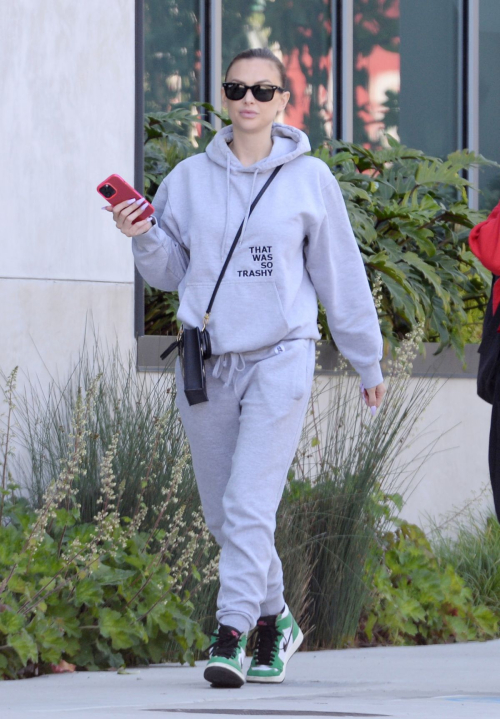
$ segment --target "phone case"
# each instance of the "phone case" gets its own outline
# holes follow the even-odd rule
[[[141,194],[138,192],[120,176],[116,174],[112,174],[97,186],[97,190],[113,207],[122,202],[133,198],[140,199],[142,198]],[[146,219],[154,213],[154,207],[148,202],[142,214],[134,220],[132,224]]]

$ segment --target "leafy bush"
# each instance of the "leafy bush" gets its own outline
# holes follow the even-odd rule
[[[156,388],[146,392],[140,381],[124,392],[125,406],[114,402],[122,377],[91,374],[81,360],[78,373],[57,394],[54,387],[44,416],[30,415],[28,420],[16,411],[15,370],[7,380],[6,398],[9,406],[5,431],[1,438],[3,480],[0,513],[0,672],[11,678],[42,672],[63,659],[86,669],[169,659],[194,662],[194,652],[203,649],[209,641],[193,618],[188,583],[194,580],[200,588],[213,577],[215,563],[207,560],[199,573],[197,566],[213,547],[199,510],[186,511],[186,504],[179,501],[189,482],[189,456],[185,442],[175,456],[167,454],[173,445],[167,434],[172,408],[162,415],[146,415],[144,422],[131,422],[133,399],[137,415],[152,408]],[[8,468],[13,462],[9,441],[14,418],[19,418],[18,439],[25,440],[33,470],[40,472],[34,485],[37,510],[33,512],[26,497],[20,497],[14,474]],[[133,428],[144,431],[132,449],[139,449],[139,456],[119,455],[120,442],[128,441]],[[44,408],[44,402],[31,387],[31,407]],[[90,522],[81,520],[94,507]],[[106,369],[116,371],[116,358]],[[135,497],[126,497],[132,487],[137,491]],[[164,406],[168,393],[160,396]],[[127,475],[132,466],[135,475]]]
[[[471,184],[461,175],[472,166],[494,164],[467,150],[453,152],[445,160],[428,156],[417,150],[406,148],[387,134],[388,147],[378,151],[345,142],[331,142],[313,153],[326,162],[339,181],[370,280],[379,272],[382,279],[382,332],[393,347],[420,321],[424,322],[424,341],[440,341],[437,353],[447,346],[452,346],[463,361],[465,343],[470,340],[469,313],[478,308],[483,314],[489,292],[491,276],[469,250],[467,239],[470,229],[484,218],[484,214],[469,209],[466,188]]]
[[[4,578],[0,586],[0,678],[20,678],[49,671],[62,660],[72,663],[78,668],[91,670],[169,660],[194,663],[193,649],[204,649],[209,641],[192,618],[193,606],[186,591],[182,599],[173,589],[174,578],[169,567],[165,532],[157,535],[160,548],[155,551],[148,550],[148,535],[117,526],[102,543],[95,524],[75,524],[74,514],[70,520],[65,509],[56,510],[51,534],[44,534],[36,544],[31,543],[38,518],[19,503],[10,508],[11,523],[0,527],[0,576]],[[166,653],[167,642],[176,643],[177,651]]]
[[[431,542],[437,558],[441,564],[451,564],[462,578],[472,593],[475,602],[488,606],[500,618],[500,524],[494,515],[486,517],[478,516],[469,511],[453,520],[453,535],[445,534],[443,530],[435,527],[431,536]]]
[[[365,612],[357,642],[363,644],[426,644],[455,641],[463,641],[491,638],[497,634],[500,616],[484,605],[475,603],[473,593],[452,564],[441,565],[434,554],[424,532],[415,525],[395,519],[396,530],[385,533],[379,550],[375,552],[368,566],[368,573],[373,586],[371,606]]]
[[[98,378],[92,408],[86,419],[87,429],[83,438],[85,455],[84,471],[74,477],[72,486],[82,522],[91,522],[97,512],[102,483],[101,471],[104,454],[116,436],[112,466],[117,486],[121,489],[117,510],[120,516],[136,517],[142,515],[140,527],[146,530],[156,522],[158,501],[171,487],[176,466],[182,465],[182,480],[174,490],[180,505],[185,504],[185,496],[196,487],[186,438],[175,405],[175,382],[171,372],[154,376],[138,373],[132,353],[124,359],[116,346],[108,350],[100,347],[99,341],[89,339],[63,381],[54,380],[42,391],[36,382],[28,380],[24,392],[16,394],[15,422],[18,441],[24,449],[16,463],[10,462],[17,483],[26,488],[32,507],[41,508],[48,485],[61,473],[68,448],[68,439],[73,431],[76,408],[81,392],[85,395]]]

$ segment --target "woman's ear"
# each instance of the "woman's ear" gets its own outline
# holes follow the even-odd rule
[[[290,98],[290,92],[288,91],[284,93],[283,92],[282,98],[283,96],[284,103],[280,111],[281,112],[283,112],[285,110]]]

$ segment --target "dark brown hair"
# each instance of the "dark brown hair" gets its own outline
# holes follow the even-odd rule
[[[281,80],[281,87],[285,89],[286,81],[286,70],[283,64],[276,55],[275,55],[267,48],[257,48],[255,49],[249,49],[240,53],[233,58],[228,67],[225,74],[225,80],[227,81],[228,74],[232,66],[235,62],[243,59],[258,58],[269,60],[275,64],[280,74]]]

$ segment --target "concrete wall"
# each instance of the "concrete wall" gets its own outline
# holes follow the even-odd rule
[[[134,0],[84,0],[21,0],[3,3],[0,27],[0,75],[2,79],[2,112],[0,116],[0,193],[4,210],[1,224],[0,305],[0,369],[7,373],[14,365],[42,377],[48,372],[66,374],[71,358],[79,352],[87,323],[92,320],[97,332],[109,340],[116,336],[125,351],[133,346],[133,262],[129,240],[117,231],[94,187],[113,171],[134,182],[134,32],[135,14]]]
[[[443,526],[452,534],[456,525],[453,520],[459,512],[465,517],[468,506],[475,512],[494,511],[488,467],[488,444],[491,413],[491,406],[477,396],[475,379],[439,378],[431,379],[412,377],[408,380],[407,397],[411,397],[414,392],[427,392],[431,384],[435,383],[432,400],[413,425],[409,436],[399,450],[399,459],[393,467],[409,470],[406,474],[402,473],[398,479],[401,483],[399,490],[406,501],[401,515],[408,520],[426,528],[435,524]],[[320,416],[326,416],[330,393],[335,385],[335,379],[319,375],[317,380],[320,396],[318,404]],[[351,376],[348,380],[357,386],[360,380]],[[372,421],[368,409],[366,410],[367,421]]]
[[[450,379],[436,379],[438,391],[414,428],[415,437],[406,448],[407,456],[416,457],[423,453],[433,438],[437,439],[435,446],[429,449],[430,455],[417,473],[411,490],[407,494],[403,517],[424,527],[437,522],[453,534],[455,524],[454,519],[458,513],[465,516],[469,507],[473,512],[494,511],[488,465],[488,445],[491,414],[491,406],[476,395],[476,379]],[[416,380],[412,379],[410,383],[415,384]]]

